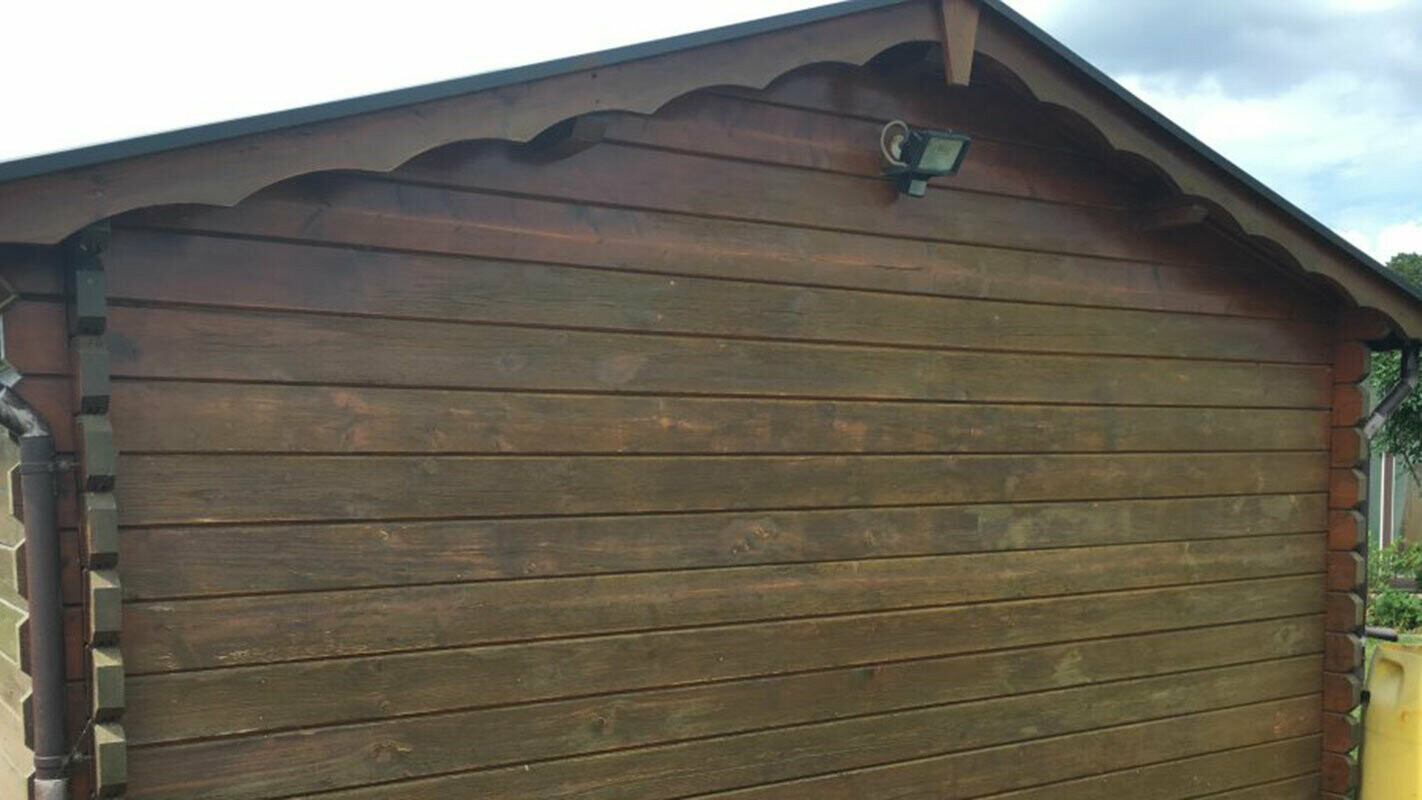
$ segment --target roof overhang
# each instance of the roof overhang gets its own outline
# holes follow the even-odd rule
[[[652,112],[681,95],[708,86],[734,85],[758,88],[799,67],[820,62],[863,64],[888,49],[909,42],[942,43],[948,79],[965,83],[974,60],[987,59],[1037,99],[1081,118],[1115,152],[1148,162],[1180,195],[1207,205],[1212,214],[1304,272],[1327,279],[1361,307],[1382,313],[1407,338],[1422,338],[1422,297],[1412,286],[1160,115],[998,0],[855,0],[848,2],[631,47],[414,88],[0,164],[0,242],[54,244],[89,224],[135,208],[173,204],[233,205],[257,190],[297,175],[335,169],[389,171],[421,153],[453,142],[483,139],[526,141],[564,120],[594,111]]]

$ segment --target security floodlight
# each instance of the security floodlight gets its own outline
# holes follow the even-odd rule
[[[928,179],[938,176],[949,176],[957,174],[969,148],[971,138],[964,134],[951,131],[940,131],[912,128],[902,121],[896,119],[886,124],[881,133],[881,151],[890,165],[885,171],[885,175],[894,176],[901,192],[914,197],[925,196]]]

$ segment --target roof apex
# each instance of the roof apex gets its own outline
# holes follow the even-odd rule
[[[178,203],[231,205],[259,189],[294,175],[336,169],[389,171],[422,152],[457,141],[485,138],[527,141],[551,125],[587,112],[617,110],[650,113],[677,96],[709,85],[763,86],[796,67],[824,60],[861,64],[898,43],[955,38],[944,22],[975,1],[984,11],[974,45],[976,57],[991,59],[1014,74],[1038,100],[1070,110],[1096,128],[1111,147],[1151,161],[1185,196],[1200,199],[1223,211],[1246,236],[1265,240],[1288,252],[1303,271],[1320,275],[1340,286],[1359,305],[1380,310],[1411,338],[1422,337],[1422,292],[1164,117],[999,0],[851,0],[841,3],[587,55],[19,160],[0,164],[0,242],[54,244],[86,225],[138,207]]]

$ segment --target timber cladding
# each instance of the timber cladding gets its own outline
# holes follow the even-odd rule
[[[164,207],[117,217],[106,257],[112,428],[122,455],[117,485],[129,798],[598,798],[1299,798],[1319,793],[1336,307],[1212,229],[1146,234],[1134,220],[1139,185],[1080,149],[1045,110],[992,87],[882,79],[869,70],[816,66],[759,91],[699,91],[650,116],[610,115],[605,142],[561,161],[541,163],[514,145],[483,142],[441,148],[389,174],[321,173],[270,187],[231,209]],[[896,116],[977,137],[960,180],[936,182],[924,200],[899,200],[878,176],[877,126]],[[16,348],[38,404],[68,402],[63,309],[41,271],[15,267],[29,331],[59,330],[58,345]]]

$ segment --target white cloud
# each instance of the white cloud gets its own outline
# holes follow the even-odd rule
[[[1422,217],[1386,227],[1378,234],[1376,251],[1381,259],[1386,259],[1398,253],[1422,253]]]
[[[1394,256],[1401,253],[1422,253],[1422,216],[1384,226],[1374,233],[1353,229],[1339,230],[1340,235],[1381,262],[1386,262]]]
[[[1211,76],[1188,85],[1149,76],[1127,75],[1120,80],[1126,87],[1277,192],[1382,261],[1403,250],[1422,250],[1422,190],[1417,182],[1422,170],[1422,118],[1399,110],[1401,106],[1392,86],[1341,72],[1323,72],[1282,91],[1248,97],[1232,96]]]

